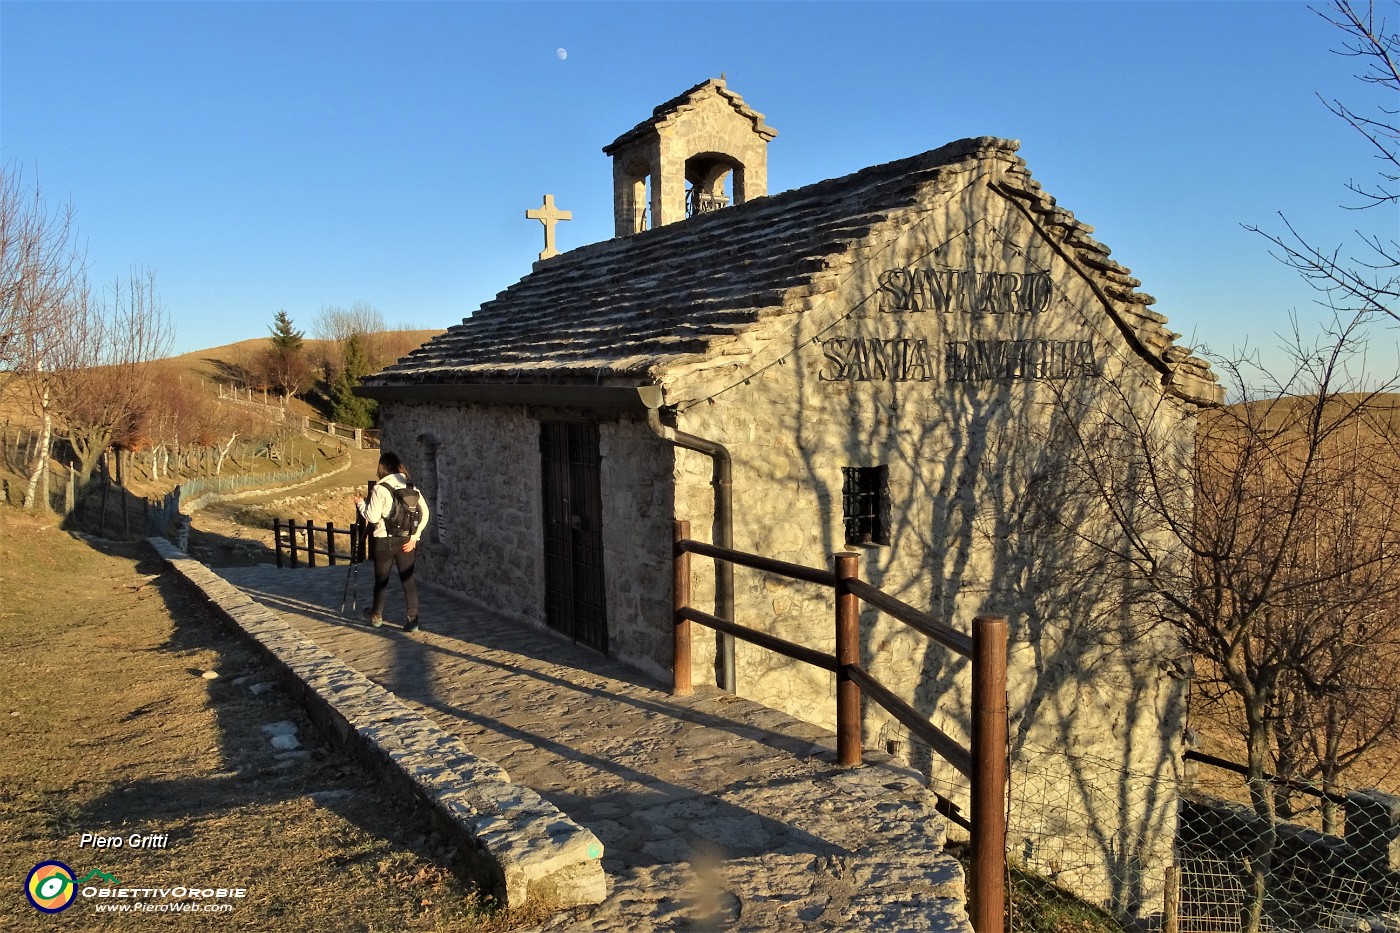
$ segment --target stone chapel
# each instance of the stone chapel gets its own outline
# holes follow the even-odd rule
[[[1032,178],[1013,141],[979,136],[779,194],[767,193],[767,145],[777,132],[719,78],[689,88],[603,149],[613,159],[615,238],[554,255],[448,331],[366,381],[362,393],[380,401],[384,444],[410,463],[437,517],[419,554],[423,577],[497,610],[614,656],[670,682],[672,519],[689,519],[694,537],[808,566],[829,568],[833,552],[859,551],[862,578],[964,631],[980,612],[1008,617],[1012,771],[1026,762],[1067,810],[1013,809],[1007,844],[1023,863],[1127,916],[1160,910],[1161,868],[1171,859],[1189,659],[1170,626],[1154,625],[1064,528],[1095,528],[1095,514],[1059,487],[1068,470],[1056,442],[1056,419],[1135,406],[1190,443],[1196,409],[1222,397],[1209,365],[1178,344],[1136,279]],[[870,610],[862,619],[862,665],[953,736],[966,737],[957,713],[970,686],[965,663]],[[749,698],[823,726],[834,724],[834,676],[742,642],[729,649],[713,638],[696,642],[695,668]],[[716,594],[713,561],[695,561],[694,603],[731,602],[735,621],[828,652],[834,645],[829,592],[735,568],[731,593]],[[868,703],[864,744],[904,751],[942,793],[950,772]],[[1043,840],[1080,837],[1098,854],[1071,865]]]

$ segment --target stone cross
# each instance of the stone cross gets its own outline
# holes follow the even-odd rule
[[[554,195],[546,193],[543,197],[543,204],[541,208],[526,210],[526,219],[538,219],[544,226],[545,240],[544,250],[539,253],[539,259],[543,260],[559,254],[555,244],[555,225],[560,221],[567,221],[572,219],[572,212],[560,210],[554,205]]]

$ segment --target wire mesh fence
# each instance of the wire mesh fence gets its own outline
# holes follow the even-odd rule
[[[1060,748],[1023,746],[1012,755],[1008,792],[1008,931],[1045,930],[1042,907],[1048,895],[1080,901],[1085,911],[1115,917],[1123,928],[1188,933],[1400,933],[1400,794],[1375,789],[1334,787],[1327,790],[1275,784],[1277,813],[1273,821],[1257,816],[1243,775],[1199,761],[1183,762],[1168,754],[1150,771]],[[959,777],[940,768],[929,752],[902,735],[891,747],[931,775],[930,786],[956,817],[966,815],[966,787]]]
[[[1185,933],[1209,933],[1247,929],[1293,933],[1343,931],[1359,933],[1400,933],[1400,797],[1377,789],[1335,787],[1324,788],[1278,782],[1269,785],[1276,818],[1262,816],[1263,803],[1254,801],[1238,765],[1196,763],[1191,770],[1193,780],[1181,803],[1177,850],[1180,890],[1177,909],[1179,929]]]
[[[181,487],[183,502],[208,493],[227,492],[255,486],[265,486],[291,482],[313,476],[318,472],[319,462],[314,460],[303,468],[266,473],[237,474],[226,476],[199,477],[186,481]]]
[[[1127,768],[1122,760],[1067,749],[1025,744],[1013,753],[1008,785],[1008,861],[1012,868],[1008,878],[1010,930],[1032,929],[1028,906],[1045,898],[1047,883],[1116,918],[1150,926],[1162,926],[1175,842],[1177,789],[1180,781],[1180,764],[1167,754],[1138,758]]]

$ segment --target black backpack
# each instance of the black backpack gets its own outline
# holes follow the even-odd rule
[[[385,533],[391,537],[411,537],[421,523],[423,514],[421,495],[411,482],[402,489],[383,484],[393,498],[391,510],[384,520]]]

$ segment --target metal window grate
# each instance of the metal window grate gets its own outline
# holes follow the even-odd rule
[[[889,545],[889,477],[888,466],[843,468],[843,507],[846,543],[859,546],[872,546]]]

